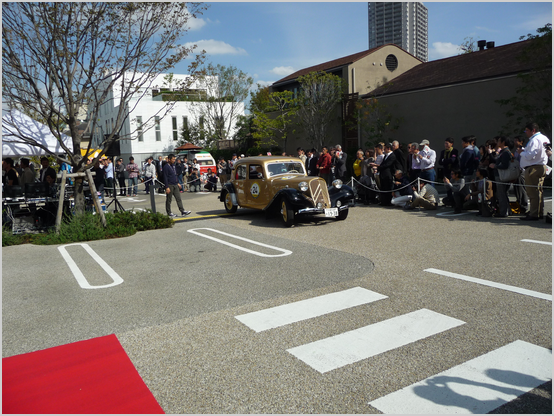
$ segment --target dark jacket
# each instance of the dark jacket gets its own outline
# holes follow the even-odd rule
[[[446,149],[442,150],[440,156],[439,160],[439,164],[442,168],[444,177],[451,179],[451,171],[459,166],[459,162],[458,151],[457,149],[452,148],[448,154],[446,153]]]
[[[383,190],[392,190],[393,181],[396,165],[396,158],[393,152],[387,154],[379,166],[377,167],[380,177],[381,186]]]
[[[317,156],[312,156],[312,158],[307,158],[306,161],[306,169],[309,176],[317,176],[318,172],[316,167],[318,160]]]
[[[172,185],[178,185],[178,181],[176,173],[174,168],[171,164],[167,163],[163,166],[163,175],[165,182],[165,186]]]
[[[401,170],[405,174],[408,170],[407,164],[406,160],[407,160],[405,153],[399,148],[398,148],[393,151],[393,152],[396,159],[396,163],[395,170]]]
[[[476,163],[475,155],[474,150],[472,146],[467,146],[462,152],[460,156],[460,169],[463,176],[468,176],[473,174],[478,166],[478,162]]]

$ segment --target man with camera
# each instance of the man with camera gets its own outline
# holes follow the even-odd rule
[[[526,221],[536,221],[543,217],[544,200],[543,199],[543,185],[547,170],[546,166],[548,161],[548,156],[545,149],[550,146],[550,141],[547,137],[540,133],[538,123],[530,123],[525,126],[524,134],[528,137],[529,141],[524,149],[517,149],[520,156],[520,167],[525,170],[525,179],[526,191],[529,198],[530,208],[528,214],[520,219]]]

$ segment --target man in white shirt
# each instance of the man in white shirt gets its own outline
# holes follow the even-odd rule
[[[520,219],[526,221],[536,221],[543,217],[544,200],[543,199],[543,185],[547,170],[546,167],[548,161],[548,157],[546,153],[545,145],[550,144],[550,140],[539,131],[539,126],[535,123],[530,123],[525,126],[524,132],[529,139],[528,143],[524,149],[517,149],[520,156],[520,166],[524,171],[526,191],[529,198],[530,206],[528,214]]]
[[[436,178],[435,166],[436,158],[436,152],[429,147],[429,140],[424,140],[418,145],[422,148],[415,154],[419,162],[419,164],[421,169],[420,178],[425,180],[429,182],[434,182]],[[430,185],[434,187],[433,183]]]

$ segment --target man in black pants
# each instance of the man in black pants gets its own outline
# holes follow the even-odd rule
[[[165,180],[166,204],[166,211],[168,216],[172,218],[177,216],[171,212],[171,206],[172,198],[175,197],[178,207],[180,211],[183,216],[189,215],[192,211],[186,211],[183,206],[180,193],[181,185],[179,184],[177,175],[175,169],[175,155],[169,154],[167,163],[163,167],[163,176]]]
[[[123,164],[123,159],[119,158],[116,165],[115,169],[116,177],[118,181],[120,190],[119,196],[126,196],[125,172],[125,167]],[[115,190],[114,188],[114,192],[115,194]]]

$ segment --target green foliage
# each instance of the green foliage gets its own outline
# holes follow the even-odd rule
[[[529,122],[536,122],[540,127],[543,134],[552,137],[552,25],[548,24],[538,29],[536,35],[529,34],[520,38],[520,40],[530,40],[529,45],[517,59],[521,61],[530,63],[531,70],[517,75],[521,83],[514,96],[494,101],[506,108],[507,124],[502,127],[501,134],[508,135],[521,133],[523,125]]]
[[[126,211],[115,213],[105,213],[107,227],[103,227],[99,216],[86,213],[72,216],[61,223],[59,235],[52,230],[46,233],[22,235],[13,235],[10,228],[4,225],[2,229],[2,246],[30,243],[41,245],[64,244],[76,242],[98,240],[110,238],[119,238],[133,235],[138,231],[143,231],[173,227],[174,221],[166,215],[149,211],[138,212]]]
[[[214,141],[212,140],[205,141],[208,133],[200,123],[189,122],[181,128],[180,133],[180,139],[177,144],[177,148],[178,147],[186,143],[190,143],[198,146],[205,147],[210,145]]]
[[[295,132],[295,125],[294,121],[298,108],[297,102],[292,91],[273,92],[269,93],[269,88],[265,88],[259,87],[258,91],[252,94],[251,111],[254,116],[253,123],[253,136],[256,141],[256,147],[268,147],[276,145],[283,141],[285,150],[287,146],[287,139],[290,134]]]
[[[337,75],[321,72],[312,72],[297,79],[301,87],[297,99],[298,109],[296,113],[297,118],[300,125],[306,134],[309,141],[317,148],[321,149],[329,138],[329,128],[337,119],[334,115],[338,108],[337,104],[340,103],[347,90],[347,85],[345,81]]]
[[[403,117],[395,117],[391,112],[388,106],[380,102],[378,98],[370,98],[363,100],[359,100],[356,104],[359,116],[359,124],[362,134],[366,139],[365,146],[372,148],[378,143],[382,141],[385,135],[398,129],[403,120]]]

